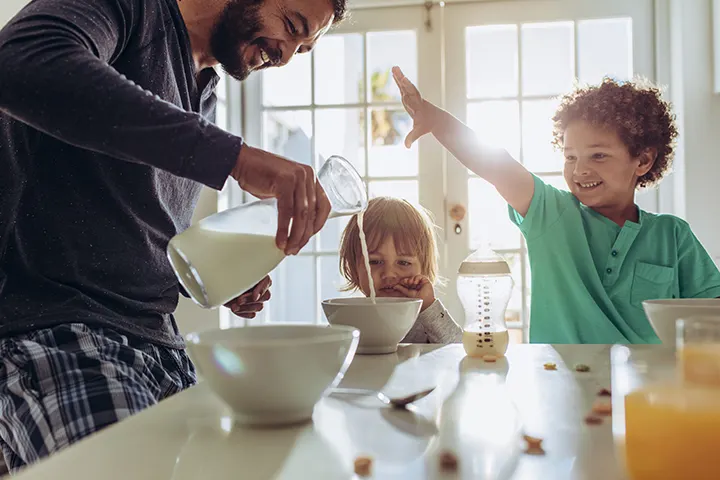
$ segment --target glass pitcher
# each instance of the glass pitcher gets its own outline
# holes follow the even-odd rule
[[[204,308],[213,308],[223,305],[251,288],[274,269],[285,257],[284,252],[277,247],[275,241],[278,217],[277,200],[272,198],[252,202],[217,213],[202,220],[171,239],[167,249],[167,256],[180,283],[195,303]],[[358,213],[367,207],[367,197],[365,187],[359,174],[347,160],[338,156],[331,156],[323,165],[317,175],[331,205],[330,218]]]

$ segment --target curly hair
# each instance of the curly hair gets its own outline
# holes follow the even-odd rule
[[[347,0],[332,0],[333,8],[334,12],[333,25],[338,24],[344,20],[347,16],[348,12],[347,5]]]
[[[562,97],[560,104],[553,118],[553,145],[558,149],[562,148],[564,133],[570,123],[577,120],[582,120],[596,126],[613,129],[628,149],[631,156],[636,157],[649,148],[657,150],[657,156],[651,169],[637,180],[637,187],[641,188],[656,185],[671,168],[678,133],[671,104],[663,99],[660,89],[645,79],[640,79],[630,82],[619,82],[606,77],[599,85],[580,87]]]

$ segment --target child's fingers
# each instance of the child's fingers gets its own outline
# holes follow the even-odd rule
[[[404,295],[408,297],[412,297],[413,295],[413,291],[404,285],[398,284],[394,286],[394,289],[398,291]]]

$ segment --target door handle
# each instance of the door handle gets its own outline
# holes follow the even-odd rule
[[[464,219],[466,215],[466,209],[463,205],[455,204],[450,208],[449,213],[450,218],[455,222],[454,229],[455,234],[460,235],[463,229],[461,223]]]

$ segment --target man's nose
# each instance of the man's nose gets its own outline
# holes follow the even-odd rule
[[[298,51],[302,43],[299,41],[292,41],[288,42],[284,42],[281,48],[281,57],[278,63],[278,66],[283,66],[290,62],[292,58]]]

